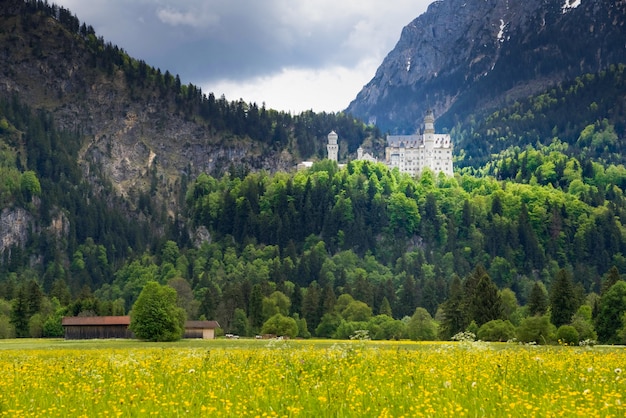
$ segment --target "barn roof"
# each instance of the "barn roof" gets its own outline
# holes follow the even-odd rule
[[[220,328],[219,322],[215,321],[211,321],[203,320],[205,321],[195,320],[190,320],[185,322],[185,328],[188,329],[213,329]]]
[[[62,326],[91,326],[114,325],[130,325],[130,316],[92,316],[88,317],[62,317]]]

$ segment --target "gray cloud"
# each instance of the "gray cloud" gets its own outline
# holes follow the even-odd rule
[[[255,78],[275,76],[286,68],[322,71],[329,67],[356,68],[365,60],[382,59],[398,40],[402,27],[423,12],[430,0],[394,0],[393,8],[376,0],[267,0],[262,2],[253,0],[111,0],[54,0],[59,4],[70,9],[82,21],[92,25],[98,34],[127,51],[133,57],[145,60],[148,64],[181,76],[182,82],[207,83],[222,81],[245,82]]]

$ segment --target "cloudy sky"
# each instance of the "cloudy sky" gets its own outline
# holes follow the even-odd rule
[[[266,103],[266,107],[298,113],[308,109],[331,112],[343,110],[372,77],[385,56],[395,45],[404,26],[424,12],[431,0],[392,0],[384,3],[378,0],[66,0],[50,0],[71,10],[81,21],[92,25],[98,35],[126,50],[133,57],[144,60],[150,65],[180,75],[182,82],[200,86],[205,93],[212,92],[218,97],[224,94],[228,100],[243,99],[248,102]]]

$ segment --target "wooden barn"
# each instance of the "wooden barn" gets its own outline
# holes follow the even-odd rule
[[[211,339],[215,339],[215,329],[220,327],[217,321],[208,321],[206,320],[202,321],[198,320],[192,321],[190,320],[185,322],[185,329],[184,338]]]
[[[129,330],[130,320],[130,316],[94,316],[92,317],[66,317],[62,318],[62,323],[65,333],[65,339],[97,339],[120,338],[134,338],[133,333]],[[217,321],[185,321],[185,329],[184,338],[215,339],[215,329],[220,327]]]
[[[129,330],[130,320],[130,316],[96,316],[92,317],[62,317],[62,323],[65,333],[65,339],[97,339],[120,338],[133,338],[133,333]]]

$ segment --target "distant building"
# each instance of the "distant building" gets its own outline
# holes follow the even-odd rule
[[[217,321],[197,320],[187,320],[185,323],[185,329],[184,338],[212,339],[215,339],[215,330],[220,327]]]
[[[361,160],[368,161],[374,163],[378,162],[377,161],[377,160],[374,156],[369,153],[365,153],[362,147],[360,146],[357,150],[357,160]]]
[[[331,131],[328,135],[327,137],[328,141],[327,148],[328,158],[329,160],[337,162],[338,160],[338,153],[339,147],[337,142],[338,138],[338,135],[334,132],[336,131]]]
[[[130,322],[130,316],[95,316],[93,317],[62,317],[62,325],[64,329],[65,339],[71,340],[82,339],[99,339],[122,338],[135,338],[129,328]]]
[[[134,334],[129,330],[130,322],[130,316],[95,316],[91,317],[62,317],[62,324],[65,334],[65,339],[95,339],[124,338],[134,338]],[[215,339],[215,329],[220,328],[218,321],[185,321],[185,329],[184,338],[190,338]]]
[[[424,129],[423,134],[405,135],[391,135],[387,136],[387,146],[385,152],[385,163],[390,169],[397,167],[400,172],[411,174],[413,176],[418,176],[424,168],[429,167],[435,174],[442,172],[449,176],[453,176],[453,170],[452,153],[453,147],[449,134],[435,134],[434,125],[434,117],[432,111],[429,110],[424,120]]]
[[[424,127],[423,134],[418,133],[411,135],[387,135],[387,145],[385,151],[385,164],[391,169],[397,167],[400,172],[407,173],[413,176],[418,176],[423,169],[427,167],[436,174],[442,172],[448,176],[453,176],[452,152],[453,148],[449,134],[435,134],[434,125],[434,114],[429,110],[424,120]],[[329,160],[338,161],[338,135],[332,130],[328,135],[327,151]],[[362,160],[377,163],[378,159],[369,153],[364,152],[363,147],[358,147],[356,160]],[[300,169],[309,168],[311,163],[305,161],[298,165]]]

